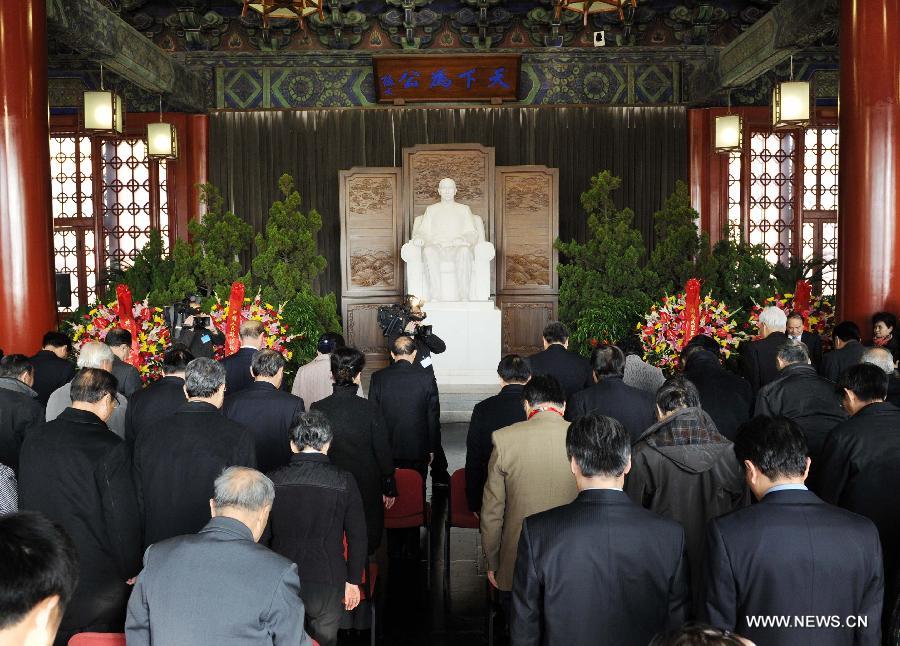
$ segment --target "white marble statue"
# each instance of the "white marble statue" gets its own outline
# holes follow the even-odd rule
[[[494,246],[485,240],[483,220],[466,205],[455,202],[456,186],[454,179],[445,178],[440,181],[438,189],[441,201],[426,208],[424,214],[415,218],[411,239],[401,248],[401,257],[407,264],[407,292],[430,302],[453,301],[487,301],[490,297],[490,262],[495,256]]]

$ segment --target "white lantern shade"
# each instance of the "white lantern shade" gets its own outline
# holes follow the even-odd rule
[[[91,131],[121,135],[123,131],[124,115],[124,103],[121,96],[111,91],[100,90],[102,91],[84,91],[84,129]]]
[[[810,121],[811,108],[810,91],[810,83],[803,81],[788,81],[777,84],[773,93],[773,106],[772,110],[773,126],[777,128],[790,128],[805,127]]]
[[[178,151],[177,130],[173,124],[165,123],[149,123],[147,126],[147,153],[149,158],[168,159],[176,159],[178,156]]]
[[[742,120],[740,115],[728,115],[715,118],[715,134],[714,145],[716,152],[721,153],[740,152],[742,144]]]

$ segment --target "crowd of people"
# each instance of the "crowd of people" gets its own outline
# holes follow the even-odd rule
[[[696,336],[681,350],[679,374],[668,376],[643,361],[632,342],[597,345],[588,361],[568,348],[568,330],[556,321],[543,330],[544,350],[529,357],[506,355],[498,365],[500,392],[475,406],[466,438],[465,502],[478,517],[489,585],[496,588],[513,644],[713,645],[896,644],[891,621],[900,588],[900,384],[892,314],[875,314],[872,347],[863,346],[855,323],[839,323],[825,353],[823,340],[805,330],[803,317],[771,307],[760,315],[760,337],[742,348],[740,370],[724,366],[717,342],[708,336]],[[317,357],[298,371],[290,391],[284,381],[285,357],[265,347],[265,329],[255,320],[240,325],[241,350],[220,361],[193,354],[191,344],[176,344],[163,355],[163,378],[145,387],[129,362],[131,335],[121,328],[81,347],[74,367],[67,336],[50,331],[36,355],[10,354],[0,359],[0,643],[64,644],[79,632],[125,632],[129,644],[337,644],[339,628],[368,600],[364,584],[385,532],[385,514],[398,500],[395,469],[414,469],[440,487],[448,481],[441,437],[439,397],[430,355],[446,349],[439,338],[408,331],[389,340],[391,364],[372,374],[368,394],[361,389],[366,357],[333,332],[320,337]],[[398,542],[399,530],[388,530],[388,549],[417,550],[419,533]]]

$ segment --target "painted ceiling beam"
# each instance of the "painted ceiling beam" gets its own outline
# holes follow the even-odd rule
[[[694,74],[691,80],[691,99],[693,103],[702,102],[725,89],[743,86],[786,60],[792,55],[811,45],[838,28],[839,0],[784,0],[771,10],[729,44],[723,48],[712,62]]]
[[[187,111],[205,111],[206,84],[200,75],[175,60],[146,37],[96,0],[47,0],[47,26],[52,37],[148,92],[163,95],[171,107]]]

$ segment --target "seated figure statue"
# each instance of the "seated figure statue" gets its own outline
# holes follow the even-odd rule
[[[493,245],[485,240],[484,226],[481,218],[473,214],[468,206],[455,202],[456,185],[453,179],[445,178],[440,181],[438,189],[442,201],[427,207],[424,214],[415,218],[411,239],[401,248],[401,257],[407,264],[407,292],[428,301],[484,301],[490,298],[490,262],[495,254]]]

